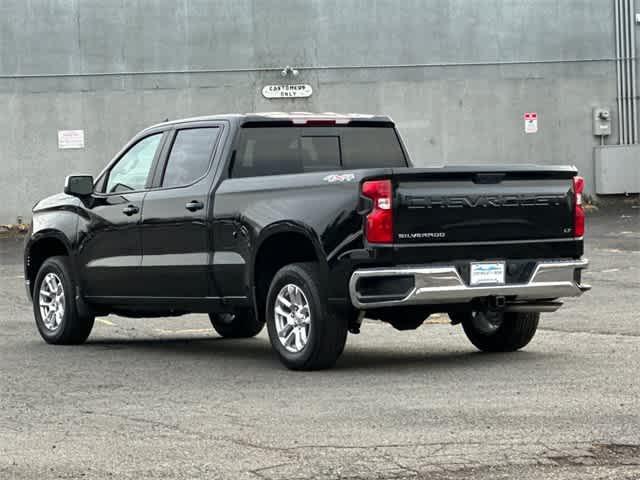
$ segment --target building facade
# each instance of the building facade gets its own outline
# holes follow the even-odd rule
[[[168,119],[216,113],[262,111],[327,111],[389,114],[397,122],[415,165],[426,166],[453,163],[527,163],[576,165],[587,180],[587,193],[596,193],[595,151],[600,144],[620,144],[620,45],[616,26],[623,8],[630,15],[633,0],[142,0],[120,1],[86,0],[2,0],[0,12],[0,223],[14,222],[19,215],[28,220],[33,203],[40,197],[61,191],[65,175],[72,172],[97,174],[129,138],[146,126]],[[268,99],[262,93],[263,86],[283,83],[309,84],[314,92],[307,98]],[[593,108],[604,108],[611,112],[611,136],[594,136]],[[58,131],[84,130],[84,148],[59,148]],[[525,133],[524,113],[537,114],[537,132]],[[298,70],[298,75],[281,76],[286,65]],[[626,118],[634,125],[638,114],[629,107]],[[632,17],[627,19],[628,37],[636,27]]]

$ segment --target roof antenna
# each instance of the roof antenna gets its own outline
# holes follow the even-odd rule
[[[167,118],[165,118],[163,122],[168,122],[169,120],[168,116]]]

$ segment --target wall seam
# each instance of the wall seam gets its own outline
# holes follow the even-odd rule
[[[626,57],[571,59],[525,60],[503,61],[459,62],[418,63],[402,64],[351,65],[301,66],[294,66],[298,71],[329,70],[374,69],[429,68],[448,68],[476,66],[505,66],[559,64],[594,63],[615,62],[623,60],[636,60],[636,57]],[[142,71],[96,72],[54,73],[12,74],[0,74],[0,79],[52,78],[79,77],[122,76],[155,75],[180,74],[234,73],[274,72],[283,70],[284,66],[280,67],[227,68],[209,69],[189,69]]]

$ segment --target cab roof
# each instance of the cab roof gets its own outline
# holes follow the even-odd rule
[[[353,122],[364,123],[373,123],[394,125],[393,119],[385,115],[377,115],[354,113],[349,113],[345,114],[332,112],[321,112],[317,113],[309,112],[257,112],[255,113],[233,114],[223,114],[203,116],[186,118],[163,122],[149,127],[144,130],[166,126],[184,123],[225,120],[239,123],[240,125],[253,124],[265,124],[273,122],[281,124],[302,125],[347,125]]]

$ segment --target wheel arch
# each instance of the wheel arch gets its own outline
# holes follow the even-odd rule
[[[308,226],[300,223],[287,221],[273,224],[263,229],[256,244],[253,257],[248,274],[247,284],[251,286],[253,301],[258,315],[263,318],[266,295],[272,279],[277,271],[284,266],[292,263],[313,261],[317,262],[321,273],[325,279],[328,278],[328,265],[325,252],[315,231]]]
[[[56,256],[68,256],[74,275],[76,275],[75,263],[72,254],[71,244],[62,231],[53,230],[39,232],[31,237],[25,246],[24,259],[24,271],[25,279],[29,293],[32,297],[33,291],[33,286],[36,276],[42,265],[47,259]]]

